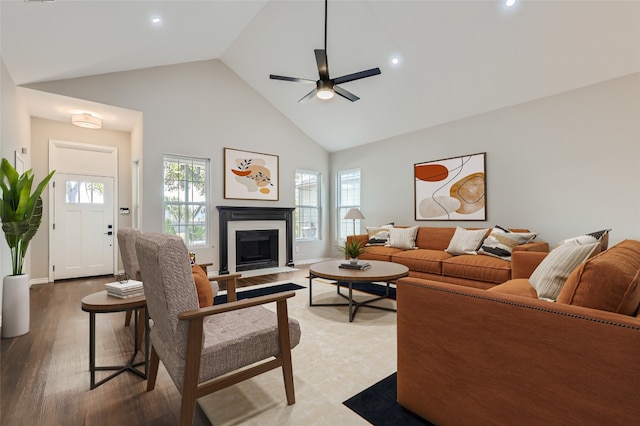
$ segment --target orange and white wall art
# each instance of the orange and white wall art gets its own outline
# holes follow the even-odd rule
[[[415,206],[415,220],[486,220],[486,197],[485,152],[475,154],[414,164]]]
[[[279,168],[279,157],[274,155],[224,148],[224,199],[244,199],[277,201],[279,197],[279,186],[278,182]]]

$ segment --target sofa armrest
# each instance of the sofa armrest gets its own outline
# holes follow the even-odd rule
[[[513,251],[511,258],[511,279],[525,278],[529,278],[533,272],[542,261],[548,254],[547,252],[535,251]]]
[[[348,242],[355,238],[363,244],[363,245],[368,243],[369,240],[368,235],[369,234],[357,234],[359,235],[355,235],[347,236],[346,242]]]
[[[555,303],[513,295],[487,292],[483,290],[412,278],[402,278],[397,283],[398,398],[400,405],[437,424],[635,424],[640,416],[640,365],[637,361],[640,347],[640,319],[633,317],[576,306]]]

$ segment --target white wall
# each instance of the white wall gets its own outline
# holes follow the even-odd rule
[[[22,156],[25,163],[25,169],[29,168],[31,164],[30,127],[30,118],[26,106],[19,96],[12,78],[6,68],[4,61],[0,56],[0,154],[2,158],[6,158],[14,165],[14,155],[15,151],[21,152],[22,148],[27,148],[28,154]],[[0,244],[0,278],[12,273],[10,252],[2,232]],[[30,260],[30,249],[25,260],[24,272],[29,273],[32,264]],[[2,284],[0,284],[0,321],[1,317]]]
[[[538,239],[554,244],[564,238],[605,228],[612,228],[611,243],[628,238],[640,240],[640,73],[581,89],[488,113],[332,154],[331,159],[332,177],[337,171],[358,167],[362,168],[362,211],[365,217],[362,226],[374,226],[392,221],[403,225],[489,227],[498,224],[509,227],[524,227],[540,233]],[[414,221],[413,164],[486,151],[487,199],[488,213],[486,222]]]
[[[210,234],[212,248],[195,251],[200,262],[212,262],[214,271],[218,266],[218,220],[216,205],[294,207],[294,177],[296,168],[318,171],[327,177],[328,169],[328,153],[291,123],[219,60],[211,60],[30,85],[31,88],[136,110],[143,112],[143,145],[142,164],[143,188],[142,231],[162,231],[162,155],[168,153],[210,158],[212,167],[211,188],[212,192],[211,215],[212,230]],[[223,196],[223,147],[274,154],[279,156],[280,193],[278,202],[235,200],[225,200]],[[294,261],[324,257],[330,245],[328,241],[329,230],[325,228],[321,241],[296,243],[301,252],[294,254]],[[328,203],[328,185],[325,185],[324,201]],[[324,222],[329,223],[326,208]]]

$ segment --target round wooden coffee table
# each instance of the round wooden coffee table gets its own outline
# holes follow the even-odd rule
[[[339,268],[340,264],[347,263],[345,260],[337,260],[314,264],[309,267],[309,298],[310,306],[349,306],[349,321],[352,322],[359,307],[365,305],[371,308],[390,311],[395,311],[395,309],[380,306],[370,305],[372,302],[389,297],[389,287],[390,283],[400,278],[408,275],[409,269],[405,266],[397,263],[371,260],[360,261],[371,264],[370,268],[362,270],[348,269]],[[323,304],[313,303],[313,295],[312,286],[313,278],[322,278],[337,281],[337,294],[346,299],[349,303],[325,303]],[[386,294],[382,296],[376,297],[358,302],[353,299],[353,283],[373,283],[375,282],[382,282],[386,283]],[[346,283],[350,292],[346,296],[340,292],[340,283]]]

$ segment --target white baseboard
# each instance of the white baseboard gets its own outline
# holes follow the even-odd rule
[[[48,284],[49,282],[48,278],[44,278],[30,279],[29,282],[30,287],[34,285],[43,284]]]

